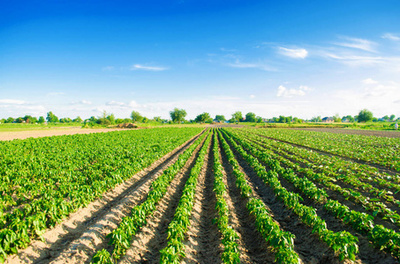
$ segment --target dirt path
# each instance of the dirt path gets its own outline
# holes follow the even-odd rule
[[[230,211],[230,224],[238,234],[239,238],[238,242],[240,254],[241,263],[274,263],[274,255],[271,249],[257,230],[254,218],[249,213],[246,207],[246,199],[241,197],[239,188],[235,184],[236,179],[233,173],[233,170],[220,144],[220,155],[223,168],[224,179],[228,194],[225,198]]]
[[[219,213],[215,210],[216,198],[213,189],[214,182],[213,165],[213,160],[212,141],[208,149],[208,153],[205,158],[204,164],[196,187],[195,202],[193,207],[188,234],[188,239],[186,243],[186,256],[183,261],[186,263],[216,263],[214,264],[221,263],[221,254],[223,250],[219,231],[217,225],[213,223],[213,219],[217,217]]]
[[[204,143],[205,138],[202,143],[196,149],[181,171],[178,174],[171,183],[164,197],[160,200],[154,213],[148,220],[146,225],[139,231],[133,239],[131,246],[119,263],[159,263],[160,259],[160,250],[166,246],[167,238],[167,230],[169,224],[173,218],[186,182],[190,175],[190,171],[194,165],[201,147]]]
[[[190,146],[199,135],[197,135],[160,159],[144,170],[136,174],[130,179],[103,195],[103,198],[97,200],[74,213],[65,221],[54,228],[46,232],[43,237],[45,242],[35,241],[27,248],[21,251],[16,255],[9,257],[6,263],[82,263],[90,261],[91,257],[103,242],[105,237],[112,229],[116,227],[123,217],[128,214],[133,206],[141,202],[149,190],[151,182],[163,172],[167,167],[173,163],[184,150]]]
[[[35,138],[42,137],[53,136],[68,135],[79,134],[102,133],[114,131],[120,131],[128,129],[115,129],[113,128],[95,129],[69,128],[61,128],[59,129],[38,130],[24,131],[2,132],[0,132],[0,141],[19,139]]]
[[[362,130],[350,129],[330,128],[290,128],[288,129],[299,130],[311,131],[320,132],[327,132],[331,133],[348,134],[362,135],[369,136],[387,137],[394,138],[400,138],[400,131],[396,131],[376,130]]]

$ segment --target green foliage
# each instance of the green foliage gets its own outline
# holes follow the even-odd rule
[[[185,119],[183,118],[185,118],[187,114],[185,110],[183,109],[174,108],[174,110],[172,111],[170,111],[170,115],[173,122],[176,123],[182,123]]]
[[[246,117],[245,120],[247,122],[255,122],[257,121],[255,113],[250,112],[248,113],[247,113],[245,117]]]
[[[204,123],[210,119],[212,118],[210,117],[209,113],[205,112],[199,115],[195,118],[195,122],[200,123]]]
[[[132,111],[131,116],[132,121],[135,122],[142,122],[143,118],[143,117],[140,113],[136,111]]]
[[[224,115],[216,115],[215,119],[221,122],[227,121],[226,120],[226,119]]]
[[[365,122],[372,121],[373,117],[373,116],[372,112],[366,109],[364,109],[360,111],[358,115],[357,120],[359,122]]]
[[[46,119],[48,123],[54,123],[59,121],[58,117],[55,115],[54,115],[51,111],[47,113],[47,115]]]
[[[237,111],[236,112],[232,114],[232,116],[231,121],[234,122],[239,122],[243,120],[243,116],[242,113],[243,112]]]

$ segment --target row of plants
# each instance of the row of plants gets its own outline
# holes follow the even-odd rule
[[[249,212],[255,219],[255,223],[258,231],[265,240],[273,249],[275,256],[275,261],[278,263],[288,263],[297,264],[301,262],[299,257],[294,248],[294,241],[295,237],[292,233],[282,230],[277,222],[273,218],[263,202],[259,199],[254,197],[253,191],[248,184],[244,174],[240,171],[240,167],[229,145],[222,135],[220,131],[217,132],[224,152],[228,159],[228,162],[231,164],[236,181],[236,185],[239,189],[243,198],[246,199],[246,206]]]
[[[215,207],[218,213],[218,216],[215,221],[222,236],[222,243],[224,247],[224,250],[222,254],[222,263],[228,263],[233,264],[240,263],[240,254],[237,241],[239,237],[235,230],[229,224],[229,217],[230,215],[228,206],[225,197],[227,195],[227,191],[226,186],[223,180],[223,168],[220,160],[219,153],[219,146],[218,139],[214,134],[213,151],[213,158],[214,180],[214,190],[216,197],[216,205]]]
[[[189,177],[185,184],[184,188],[173,218],[169,225],[167,230],[168,236],[167,246],[160,251],[161,255],[160,263],[168,263],[175,264],[180,263],[181,259],[185,256],[185,247],[184,242],[186,239],[186,234],[190,226],[190,218],[195,200],[196,188],[199,176],[204,164],[205,157],[211,141],[211,132],[200,151],[197,159],[193,168],[191,169]]]
[[[7,255],[18,253],[18,249],[26,248],[33,239],[40,238],[46,229],[55,225],[63,220],[72,212],[85,206],[111,188],[119,184],[199,133],[202,129],[154,129],[135,131],[114,132],[83,135],[62,136],[0,142],[0,152],[2,156],[0,163],[0,171],[2,178],[0,189],[0,261],[4,261]]]
[[[326,132],[319,132],[298,130],[276,129],[260,129],[256,132],[266,136],[276,139],[309,147],[319,150],[367,162],[378,164],[397,171],[400,171],[400,157],[399,153],[400,139],[396,138],[370,136],[341,134],[337,134]]]
[[[110,233],[107,237],[112,248],[110,252],[105,249],[98,250],[92,259],[92,263],[96,263],[109,264],[121,258],[126,252],[126,250],[130,248],[132,239],[140,229],[143,226],[147,223],[146,220],[149,216],[153,214],[159,201],[163,198],[168,189],[169,185],[182,168],[183,168],[194,152],[203,141],[208,134],[206,132],[200,137],[188,148],[183,152],[173,164],[163,171],[162,175],[152,182],[150,190],[144,202],[132,208],[130,215],[123,218],[119,226]]]
[[[289,191],[280,184],[279,175],[281,175],[288,180],[295,182],[292,180],[302,181],[303,178],[298,178],[295,174],[280,167],[278,162],[265,158],[265,162],[270,162],[268,172],[257,158],[247,152],[244,147],[251,153],[256,153],[263,154],[240,138],[224,131],[225,136],[233,147],[248,163],[252,167],[256,173],[267,185],[271,187],[278,199],[282,200],[286,207],[290,209],[299,216],[300,220],[306,225],[312,228],[312,232],[318,234],[319,238],[323,241],[338,254],[340,260],[348,259],[353,260],[358,252],[358,239],[347,231],[335,232],[328,229],[324,220],[320,218],[313,207],[307,206],[301,203],[303,199],[299,194]],[[312,184],[297,184],[297,186],[302,186],[311,197],[315,197],[319,202],[323,202],[326,198],[326,192],[317,190],[319,189]],[[235,140],[239,142],[238,145]]]
[[[353,210],[351,210],[346,206],[335,200],[327,196],[328,200],[323,201],[325,210],[329,211],[346,223],[350,225],[356,230],[363,234],[367,234],[368,239],[378,248],[387,252],[398,258],[400,257],[399,252],[399,248],[395,242],[399,240],[399,234],[392,230],[381,225],[375,225],[373,216]],[[265,148],[256,147],[258,145],[252,145],[248,142],[241,141],[240,136],[234,136],[236,140],[237,140],[251,152],[262,160],[269,166],[279,166],[279,162],[270,163],[266,157],[269,156],[270,160],[276,158],[266,153]],[[320,175],[314,173],[315,178],[319,177]],[[382,231],[378,237],[377,230]],[[295,175],[290,169],[289,173]],[[290,182],[290,178],[286,179]],[[282,173],[282,169],[279,169]],[[310,177],[310,174],[306,175]],[[340,186],[336,187],[340,189]]]
[[[279,160],[288,166],[305,175],[310,178],[319,182],[329,189],[339,192],[342,195],[347,199],[359,204],[369,211],[375,216],[378,215],[387,220],[400,226],[400,215],[395,211],[387,207],[387,205],[381,202],[381,199],[399,208],[400,202],[393,197],[393,193],[389,191],[376,188],[370,184],[360,181],[360,178],[352,174],[338,174],[330,172],[326,167],[317,165],[299,157],[299,156],[284,152],[279,149],[274,148],[272,152],[271,148],[265,150],[277,160]],[[270,140],[263,138],[259,138],[255,135],[250,134],[246,134],[244,138],[254,139],[254,143],[270,147]],[[342,181],[356,188],[345,188],[338,185]],[[367,192],[376,198],[366,197],[359,191]],[[298,163],[302,163],[308,167],[301,167]],[[295,163],[292,160],[299,162]]]

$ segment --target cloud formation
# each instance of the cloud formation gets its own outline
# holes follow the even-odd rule
[[[301,86],[297,89],[289,89],[285,87],[282,85],[281,84],[278,88],[277,93],[277,97],[291,98],[292,97],[298,96],[302,96],[306,95],[306,92],[311,90],[309,87],[305,86]]]
[[[394,41],[400,41],[400,37],[397,35],[390,33],[386,33],[382,35],[382,38],[387,39]]]
[[[265,71],[276,71],[276,69],[264,63],[244,63],[237,59],[236,59],[234,63],[227,63],[226,65],[233,68],[252,69],[257,69]]]
[[[307,50],[303,48],[295,49],[291,49],[283,47],[279,47],[279,53],[282,55],[293,58],[298,59],[303,59],[307,57],[308,56],[308,52]]]
[[[341,37],[341,39],[343,39],[347,42],[341,42],[333,43],[336,45],[351,48],[358,49],[370,52],[375,52],[375,49],[377,45],[376,43],[365,39],[357,38],[345,37]]]
[[[134,70],[138,70],[155,71],[164,71],[169,69],[167,67],[153,66],[148,66],[139,64],[135,64],[130,67],[131,72],[132,71]]]
[[[21,105],[26,104],[26,102],[22,100],[8,99],[0,99],[0,104],[4,104],[17,105]]]

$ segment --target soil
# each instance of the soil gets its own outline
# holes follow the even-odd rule
[[[144,170],[136,174],[130,179],[115,188],[104,194],[102,198],[93,202],[86,207],[70,215],[68,219],[54,228],[47,231],[43,236],[44,241],[34,241],[28,248],[19,251],[17,255],[10,256],[5,263],[82,263],[89,262],[92,256],[100,247],[104,245],[105,237],[108,233],[118,225],[122,218],[128,214],[133,206],[140,203],[148,192],[152,181],[156,178],[169,166],[175,162],[181,152],[190,146],[199,135],[197,135],[188,141],[160,159]]]
[[[308,131],[325,132],[335,133],[346,134],[352,134],[361,135],[372,136],[385,137],[396,138],[400,138],[400,133],[399,131],[395,131],[375,130],[361,130],[351,129],[331,128],[291,128],[289,129],[298,130],[304,130]]]
[[[72,127],[74,128],[64,128],[44,130],[19,131],[7,132],[0,132],[0,141],[12,140],[17,139],[21,139],[34,138],[51,136],[68,135],[79,134],[102,133],[116,131],[127,130],[125,129],[111,129],[106,128],[102,129],[87,129]]]

